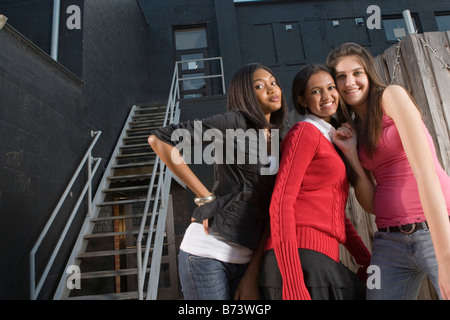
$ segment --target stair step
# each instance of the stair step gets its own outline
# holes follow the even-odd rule
[[[149,144],[145,142],[146,143],[137,142],[139,143],[126,143],[126,142],[120,147],[122,152],[121,154],[134,153],[139,153],[150,152],[153,150],[152,149]]]
[[[118,205],[127,204],[140,203],[144,203],[146,200],[146,198],[137,198],[135,199],[130,199],[111,201],[107,201],[97,204],[99,206],[105,206]],[[96,218],[96,219],[100,219],[101,218]],[[93,222],[95,219],[92,219]]]
[[[150,135],[136,135],[134,136],[128,136],[123,138],[124,141],[130,141],[142,139],[145,139],[146,142],[147,140],[149,136]]]
[[[81,259],[86,258],[103,257],[108,256],[122,255],[131,254],[135,254],[136,252],[136,248],[131,248],[127,249],[109,250],[103,251],[87,252],[79,253],[77,257],[77,258]],[[142,251],[146,250],[142,247]]]
[[[112,176],[108,177],[108,180],[115,181],[119,181],[124,180],[128,181],[129,180],[145,180],[151,178],[152,174],[153,173],[143,173],[141,174],[122,175],[120,176]]]
[[[104,189],[103,192],[108,193],[114,192],[131,191],[148,190],[149,186],[147,185],[138,185],[140,186],[135,186],[121,187]]]
[[[116,157],[117,158],[123,159],[124,158],[131,158],[148,157],[152,156],[154,157],[156,156],[155,152],[139,152],[141,153],[137,153],[121,154]]]
[[[135,110],[135,112],[134,116],[142,114],[165,114],[166,110],[166,108],[139,108]]]
[[[150,146],[148,143],[148,139],[150,135],[151,135],[153,131],[149,131],[142,134],[138,133],[132,135],[128,135],[128,136],[122,139],[123,143],[127,144],[136,143],[144,143]]]
[[[134,164],[151,161],[154,161],[155,157],[156,156],[147,155],[149,156],[134,157],[130,157],[116,158],[117,162],[116,165],[125,164]]]
[[[137,167],[150,166],[154,165],[154,162],[156,161],[146,161],[144,162],[139,162],[123,164],[119,164],[115,165],[112,167],[113,169],[126,168]]]
[[[127,158],[134,156],[138,158],[139,157],[147,157],[151,156],[156,157],[156,155],[150,148],[149,150],[144,148],[128,148],[130,149],[125,149],[121,154],[116,157],[120,159]]]
[[[121,276],[137,274],[137,268],[126,268],[128,269],[110,270],[91,271],[87,272],[81,272],[80,277],[81,275],[81,279],[88,279],[106,277],[110,277]],[[167,255],[163,255],[162,257],[161,255],[161,263],[169,263],[169,259]],[[146,268],[146,272],[150,272],[150,268]],[[134,250],[133,248],[134,252],[136,252],[135,248]]]
[[[165,118],[165,117],[166,116],[156,117],[153,115],[150,114],[146,115],[136,116],[131,119],[130,124],[137,124],[154,125],[158,125],[159,127],[163,126]]]
[[[143,143],[145,144],[133,144],[123,145],[119,148],[121,149],[125,149],[142,148],[151,148],[149,144],[147,143]]]
[[[146,143],[148,138],[154,131],[154,129],[150,129],[144,128],[146,129],[133,129],[127,130],[127,135],[123,140],[123,141],[128,142],[135,140],[141,139],[145,140]],[[161,126],[157,127],[157,128],[161,128]]]
[[[155,158],[153,157],[142,157],[138,158],[128,158],[116,159],[117,161],[115,168],[118,168],[118,166],[122,166],[121,169],[125,168],[123,166],[130,167],[128,168],[135,167],[146,167],[150,165],[146,164],[147,163],[151,161],[153,161],[154,163]],[[152,170],[143,170],[147,173],[151,171]]]
[[[165,112],[156,112],[150,113],[152,112],[149,112],[145,113],[138,113],[136,114],[132,117],[133,121],[137,119],[141,119],[156,120],[164,120],[165,118]]]
[[[164,117],[157,117],[150,119],[145,119],[145,117],[141,117],[140,116],[141,120],[134,121],[135,119],[131,122],[130,123],[131,126],[138,125],[147,125],[162,124],[164,120],[165,115]]]
[[[108,294],[88,295],[84,296],[80,296],[70,297],[66,299],[68,300],[134,300],[138,299],[138,292],[132,292],[112,293]]]
[[[141,129],[154,130],[160,128],[163,121],[157,121],[151,122],[147,120],[145,121],[134,121],[129,123],[131,128],[129,130]]]
[[[114,220],[120,220],[136,218],[142,218],[143,216],[143,214],[135,214],[133,215],[124,215],[114,216],[100,217],[91,219],[91,222],[107,221]],[[151,216],[150,212],[146,215]]]
[[[129,248],[125,249],[109,250],[101,251],[83,252],[78,254],[77,257],[79,259],[92,258],[103,257],[121,255],[136,254],[136,248]],[[168,262],[167,257],[162,255],[161,260],[163,263],[164,261]],[[144,252],[145,250],[145,246],[143,246],[141,251]],[[150,252],[154,249],[152,244]],[[166,245],[168,244],[164,244],[162,245]]]
[[[146,126],[131,128],[126,130],[127,133],[132,133],[137,132],[146,131],[150,132],[156,129],[162,128],[161,127],[160,125],[156,125],[154,126]]]
[[[152,112],[148,111],[150,112],[142,112],[134,114],[131,119],[132,122],[142,122],[146,123],[163,122],[167,113],[164,111],[158,111]]]
[[[83,279],[99,278],[104,277],[108,277],[121,276],[137,274],[137,268],[129,268],[131,269],[111,270],[98,271],[86,272],[82,272],[80,278]],[[146,272],[149,272],[149,269],[147,268]]]
[[[144,140],[146,145],[150,146],[147,141],[149,136],[151,136],[146,134],[147,135],[142,135],[128,136],[124,138],[123,139],[124,142],[130,144],[130,142],[136,142],[136,140]]]
[[[127,138],[124,139],[125,142],[129,142],[135,140],[141,139],[145,139],[145,142],[147,142],[148,137],[152,134],[153,130],[143,129],[144,130],[133,129],[129,129],[134,131],[128,131],[128,135]]]
[[[149,104],[141,105],[137,105],[137,109],[135,110],[153,110],[158,109],[165,110],[166,108],[166,104],[165,102],[162,102],[158,103]]]
[[[137,140],[142,140],[144,141],[140,143],[146,143],[148,146],[148,137],[150,136],[150,132],[149,134],[140,135],[136,135],[128,136],[124,138],[123,137],[123,142],[126,142],[124,143],[129,144],[133,142],[137,143]]]
[[[106,237],[121,236],[137,234],[139,233],[139,229],[135,229],[137,230],[131,230],[119,232],[111,232],[97,233],[85,235],[84,238],[85,239],[101,238]],[[145,232],[147,232],[150,230],[148,229],[144,229]],[[137,217],[137,215],[133,216],[131,218]]]
[[[152,106],[144,107],[142,106],[137,108],[136,111],[137,112],[166,112],[167,106],[163,105],[158,105],[160,106]]]

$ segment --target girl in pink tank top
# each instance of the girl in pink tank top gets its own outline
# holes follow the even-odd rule
[[[359,157],[363,167],[371,172],[377,184],[374,199],[374,211],[378,228],[383,228],[399,226],[426,221],[420,198],[417,184],[407,156],[404,150],[400,135],[393,120],[384,113],[382,120],[382,126],[383,130],[375,153],[370,158],[366,153],[362,147],[359,151]],[[424,124],[423,129],[426,136],[427,142],[432,154],[434,164],[439,181],[443,190],[447,208],[450,208],[450,179],[441,166],[437,158],[432,138]]]
[[[450,299],[450,225],[449,220],[450,198],[450,179],[438,161],[432,139],[421,118],[420,112],[411,97],[402,87],[394,85],[386,86],[377,75],[372,56],[364,47],[353,43],[346,43],[330,52],[326,63],[334,70],[338,91],[354,118],[337,130],[333,140],[342,151],[357,173],[359,178],[354,186],[356,197],[366,212],[375,214],[378,230],[374,236],[371,263],[379,274],[374,283],[367,284],[367,299],[416,299],[423,278],[427,273],[435,288],[440,299]]]

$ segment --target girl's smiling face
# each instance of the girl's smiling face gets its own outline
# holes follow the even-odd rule
[[[339,95],[333,78],[328,72],[322,71],[318,71],[309,78],[305,92],[304,97],[298,97],[298,102],[303,106],[309,108],[310,112],[328,122],[330,122],[332,116],[336,113],[339,103]]]
[[[347,56],[340,59],[335,68],[336,74],[336,85],[342,99],[349,105],[354,108],[356,108],[367,105],[367,101],[369,92],[369,80],[365,70],[357,58],[353,56]]]

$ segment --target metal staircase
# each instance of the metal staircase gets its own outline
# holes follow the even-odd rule
[[[150,273],[150,263],[156,260],[158,275],[161,262],[167,264],[169,255],[175,254],[173,230],[165,230],[166,217],[163,217],[158,229],[158,220],[162,209],[166,209],[164,215],[171,219],[169,198],[171,174],[166,172],[147,142],[151,131],[164,125],[168,120],[168,108],[164,106],[141,107],[133,106],[93,202],[96,206],[91,215],[87,217],[67,264],[65,271],[72,266],[79,266],[80,288],[74,288],[67,284],[71,274],[63,274],[54,299],[145,299],[144,287],[138,285],[138,278],[146,279],[146,274]],[[177,286],[176,265],[169,266],[173,285]],[[147,244],[141,247],[137,242],[150,238]],[[156,299],[158,279],[156,279],[156,288],[152,297]],[[142,259],[140,252],[145,252],[149,257]],[[157,210],[149,212],[152,207]],[[165,191],[165,197],[160,195]]]
[[[115,148],[94,196],[92,182],[102,159],[92,157],[92,151],[101,134],[100,130],[91,132],[92,142],[32,249],[30,253],[30,300],[38,299],[42,289],[46,284],[54,267],[59,268],[58,256],[77,214],[82,214],[86,217],[80,229],[79,234],[64,268],[53,297],[55,299],[178,299],[178,284],[175,243],[174,239],[172,203],[170,193],[172,178],[185,188],[185,185],[175,177],[152,151],[147,141],[148,136],[152,130],[172,123],[178,123],[180,115],[180,85],[195,78],[180,78],[178,71],[181,65],[194,61],[176,61],[167,106],[133,106],[123,128]],[[84,186],[77,200],[71,213],[65,219],[65,225],[62,229],[56,222],[65,203],[73,197],[72,190],[77,180],[83,180]],[[220,62],[220,74],[200,77],[206,79],[218,77],[222,79],[223,95],[225,91],[222,57],[201,59],[206,61],[215,60]],[[159,286],[160,278],[169,278],[169,286]],[[42,248],[53,252],[48,257],[43,257]],[[52,245],[48,243],[50,237],[57,238],[56,244]],[[80,171],[87,166],[87,174],[84,178]]]

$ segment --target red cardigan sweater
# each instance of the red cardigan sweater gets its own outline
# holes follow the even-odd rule
[[[291,128],[281,144],[281,158],[279,170],[270,207],[271,233],[267,241],[265,250],[274,249],[283,281],[282,295],[284,299],[311,299],[308,291],[305,286],[301,264],[298,253],[298,247],[318,251],[339,262],[339,243],[343,244],[353,256],[357,263],[367,268],[370,262],[370,253],[346,216],[345,209],[349,188],[344,164],[334,147],[313,124],[305,122],[299,122]]]

